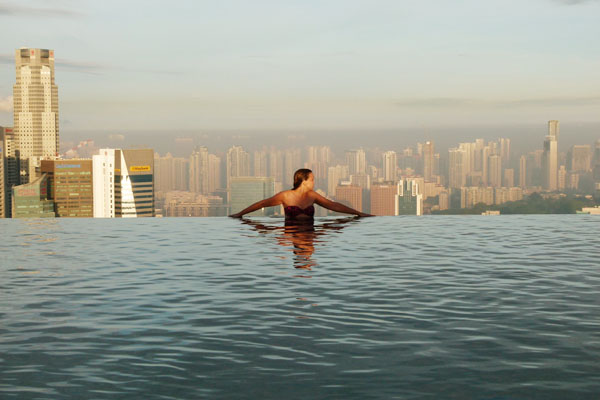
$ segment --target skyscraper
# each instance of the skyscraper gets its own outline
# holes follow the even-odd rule
[[[396,206],[396,210],[395,215],[422,215],[423,211],[423,197],[419,185],[416,180],[400,180],[398,187],[398,192],[395,198]]]
[[[589,172],[591,169],[591,161],[592,151],[590,145],[574,145],[570,150],[568,155],[570,171],[575,172]]]
[[[527,158],[524,154],[520,157],[519,166],[519,186],[524,189],[527,185]]]
[[[100,149],[99,154],[93,156],[93,212],[94,218],[115,218],[154,217],[154,152],[150,149],[123,150],[119,149]]]
[[[544,188],[551,191],[557,190],[558,158],[558,143],[557,143],[559,132],[559,121],[553,120],[548,122],[548,134],[545,139],[544,144],[542,165],[544,181]]]
[[[395,182],[397,179],[397,159],[396,152],[392,151],[387,151],[382,154],[382,165],[383,177],[384,181],[388,181]]]
[[[10,156],[20,158],[20,176],[21,183],[28,182],[41,158],[52,158],[58,156],[59,148],[58,90],[55,84],[54,51],[46,49],[21,48],[15,51],[16,69],[16,82],[13,88],[15,145]]]
[[[346,152],[346,162],[349,167],[349,171],[350,175],[361,174],[366,174],[366,166],[367,168],[366,159],[366,155],[363,149],[356,150],[351,150]]]
[[[490,156],[489,157],[489,173],[488,182],[490,186],[495,187],[502,187],[502,160],[500,155],[495,154]]]
[[[450,148],[449,151],[449,188],[460,188],[466,185],[466,175],[467,163],[468,157],[465,150],[458,148]]]
[[[227,153],[226,166],[226,179],[228,188],[230,188],[231,178],[236,177],[246,177],[250,176],[250,161],[249,154],[240,146],[234,146],[229,149]]]
[[[209,178],[208,161],[208,149],[204,146],[197,146],[190,157],[189,168],[189,190],[194,193],[205,194],[209,194],[208,182]]]
[[[435,174],[434,169],[435,171],[434,164],[434,141],[428,141],[424,144],[423,149],[424,154],[423,161],[424,162],[423,169],[423,174],[425,181],[431,181],[433,176]]]
[[[222,188],[221,177],[221,158],[213,154],[209,154],[209,159],[208,163],[209,167],[209,178],[208,187],[209,193],[213,193],[218,189]]]

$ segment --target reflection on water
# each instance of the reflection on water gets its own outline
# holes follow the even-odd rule
[[[339,232],[345,227],[352,223],[356,223],[359,217],[346,217],[341,218],[322,220],[317,219],[315,225],[313,221],[307,222],[303,222],[295,220],[286,220],[283,226],[277,225],[269,225],[265,223],[248,219],[242,219],[242,223],[250,226],[259,233],[267,235],[275,233],[275,237],[276,243],[293,252],[293,264],[295,268],[309,270],[318,265],[312,257],[315,250],[315,243],[326,243],[325,236],[335,232]]]

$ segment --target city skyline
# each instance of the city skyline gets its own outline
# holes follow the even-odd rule
[[[519,126],[557,118],[565,125],[598,123],[600,99],[599,59],[593,38],[600,36],[598,1],[537,0],[532,2],[498,1],[495,7],[470,0],[451,4],[435,1],[425,3],[391,2],[372,3],[363,1],[233,3],[229,5],[181,1],[170,8],[159,2],[129,3],[56,2],[51,5],[38,1],[10,2],[0,7],[0,31],[6,40],[0,51],[0,126],[10,126],[14,50],[22,47],[49,48],[56,50],[56,67],[61,89],[61,134],[98,130],[115,134],[137,130],[159,130],[152,134],[173,135],[175,130],[379,130],[452,128],[475,125]]]

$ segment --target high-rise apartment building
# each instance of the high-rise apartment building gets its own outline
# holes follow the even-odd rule
[[[558,172],[557,181],[557,189],[559,190],[563,190],[566,188],[567,180],[567,171],[565,166],[562,164],[559,168]]]
[[[189,190],[194,193],[205,194],[209,194],[208,183],[209,178],[208,157],[209,156],[208,149],[204,146],[197,146],[194,150],[190,157],[189,166]]]
[[[468,165],[468,158],[467,151],[463,149],[459,148],[450,148],[449,151],[449,188],[460,188],[466,185],[466,181]]]
[[[593,177],[596,182],[600,183],[600,139],[595,142],[594,150],[593,163],[594,163],[593,170]]]
[[[240,146],[234,146],[229,149],[227,153],[226,166],[226,175],[227,185],[230,189],[231,178],[238,177],[250,177],[250,158],[248,153]]]
[[[498,142],[499,142],[499,154],[501,157],[503,165],[507,165],[510,159],[510,139],[506,138],[500,138]]]
[[[338,166],[328,168],[328,175],[327,182],[328,180],[327,192],[328,196],[332,197],[336,197],[336,191],[337,187],[341,181],[348,179],[349,175],[349,169],[347,165],[336,165]]]
[[[293,185],[293,178],[295,171],[303,167],[302,158],[302,154],[300,149],[287,149],[284,153],[284,170],[283,181],[284,185],[291,186]]]
[[[256,202],[274,195],[274,180],[270,177],[232,177],[230,182],[231,190],[231,213],[236,213]],[[273,215],[274,211],[274,207],[270,207],[252,212],[248,215],[262,216]]]
[[[361,174],[366,174],[366,168],[367,168],[365,151],[362,149],[355,150],[351,150],[346,152],[346,162],[349,168],[350,175]]]
[[[449,201],[450,197],[448,191],[441,191],[439,195],[438,206],[439,204],[439,210],[441,211],[450,209],[449,208]]]
[[[520,157],[519,164],[519,185],[522,189],[527,187],[527,158],[524,154]]]
[[[592,154],[592,150],[590,145],[575,145],[571,147],[568,156],[570,171],[575,172],[587,172],[591,171]]]
[[[184,191],[188,191],[189,187],[189,159],[177,157],[173,157],[169,152],[163,157],[161,157],[157,154],[155,154],[154,162],[155,172],[155,192]]]
[[[500,155],[495,154],[490,156],[489,157],[489,171],[488,182],[490,186],[495,187],[502,187],[502,160]]]
[[[434,141],[427,141],[423,147],[423,164],[424,162],[423,169],[423,176],[426,181],[431,181],[436,173],[434,163]]]
[[[54,209],[56,217],[93,217],[93,195],[92,160],[88,159],[70,159],[66,160],[41,160],[41,173],[46,174],[48,181],[48,199],[54,201]]]
[[[504,175],[503,186],[506,187],[514,187],[514,169],[510,168],[508,168],[504,170]]]
[[[263,151],[255,151],[253,156],[253,176],[258,177],[268,177],[268,157],[266,151],[262,150]]]
[[[208,189],[209,193],[213,193],[222,188],[221,177],[221,158],[213,154],[209,154],[208,162],[209,170],[209,174]]]
[[[16,69],[16,82],[13,87],[14,117],[14,127],[15,145],[10,156],[20,159],[20,183],[28,182],[42,158],[53,158],[58,156],[59,145],[58,89],[55,84],[54,51],[46,49],[22,48],[15,51]]]
[[[551,191],[558,188],[557,182],[558,174],[558,145],[559,125],[559,121],[552,120],[548,122],[548,134],[544,141],[542,166],[544,182],[544,188]]]
[[[397,181],[397,159],[396,152],[392,151],[387,151],[382,154],[382,165],[383,177],[384,181],[388,181],[393,182]]]
[[[154,152],[150,149],[123,150],[119,149],[101,149],[98,155],[93,155],[93,198],[94,218],[117,218],[154,217]]]

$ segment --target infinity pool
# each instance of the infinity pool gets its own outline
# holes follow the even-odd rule
[[[205,398],[315,399],[598,399],[600,385],[600,217],[586,215],[550,216],[460,216],[382,217],[362,219],[317,219],[313,227],[285,227],[282,219],[177,218],[125,220],[0,220],[0,399],[194,399]]]

